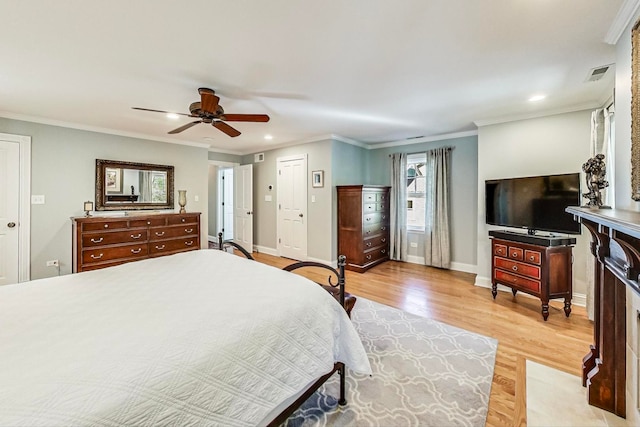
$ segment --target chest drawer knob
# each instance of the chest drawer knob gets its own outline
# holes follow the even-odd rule
[[[373,257],[371,255],[367,255],[366,258],[368,260],[369,260]]]
[[[131,234],[130,238],[131,237],[133,239],[137,239],[141,238],[142,234],[140,233],[136,235]]]
[[[518,267],[514,265],[512,268],[515,272],[516,271],[518,270]]]
[[[368,217],[367,216],[366,221],[370,221],[371,219],[372,218]]]
[[[164,230],[163,232],[155,232],[155,235],[159,237],[163,236],[165,234]]]
[[[104,240],[103,237],[101,237],[97,239],[93,238],[91,238],[91,242],[94,243],[100,243]]]
[[[139,249],[131,249],[131,253],[136,254],[140,253],[142,250],[142,248],[137,248]]]
[[[185,229],[185,232],[188,233],[192,233],[193,231],[193,229]]]
[[[109,225],[108,224],[104,224],[104,228],[109,228]]]
[[[517,252],[513,252],[512,255],[512,257],[517,257],[518,255],[518,253]]]
[[[165,247],[165,245],[156,245],[155,248],[157,250],[163,250]]]
[[[386,252],[385,248],[384,250],[383,248],[381,251],[382,254],[385,254]]]
[[[535,257],[534,256],[530,256],[530,260],[533,261],[535,260]]]
[[[98,255],[91,254],[91,258],[94,259],[101,259],[103,257],[103,253],[101,253]]]
[[[386,230],[386,227],[382,226],[384,227],[381,227],[381,230],[384,231]]]
[[[186,220],[187,219],[183,218],[181,220],[182,223],[186,222]]]
[[[186,247],[187,246],[191,246],[193,245],[193,241],[188,241],[190,242],[185,242]]]
[[[370,242],[369,241],[366,245],[367,247],[371,247],[372,243]]]
[[[383,243],[387,242],[386,241],[386,238],[382,238],[381,241]]]

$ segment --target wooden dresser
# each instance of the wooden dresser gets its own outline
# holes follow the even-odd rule
[[[521,291],[540,298],[542,303],[541,312],[545,322],[549,315],[549,299],[564,298],[564,311],[567,317],[571,311],[572,287],[572,246],[577,240],[573,238],[537,236],[505,231],[489,231],[492,238],[492,296],[496,298],[498,284],[510,287],[514,296]]]
[[[73,272],[78,272],[98,269],[147,258],[162,256],[185,251],[200,249],[200,213],[168,213],[166,214],[155,214],[112,217],[72,217],[73,249]]]
[[[346,256],[346,268],[353,271],[362,272],[389,259],[389,187],[381,186],[350,185],[348,186],[337,186],[338,232],[338,254]]]

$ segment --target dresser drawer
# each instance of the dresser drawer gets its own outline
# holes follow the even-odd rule
[[[506,245],[498,244],[494,244],[493,247],[493,254],[497,256],[506,257],[507,255],[507,251],[508,249]]]
[[[388,225],[380,223],[376,223],[376,224],[367,225],[366,223],[364,227],[363,228],[363,237],[367,238],[382,233],[388,233],[389,229]]]
[[[385,246],[389,243],[389,238],[387,234],[383,234],[385,235],[369,238],[364,240],[364,245],[363,246],[365,251],[372,248]]]
[[[151,228],[149,240],[153,241],[193,235],[199,235],[198,225],[194,224],[188,223],[189,224],[166,227],[158,228]]]
[[[145,257],[148,253],[148,246],[146,242],[142,244],[125,245],[117,247],[109,247],[84,250],[82,254],[83,263],[87,264],[119,259]]]
[[[495,269],[495,280],[503,282],[509,286],[515,286],[520,288],[529,290],[535,292],[539,294],[541,289],[541,282],[539,281],[529,279],[514,275],[505,271]]]
[[[161,255],[168,252],[172,252],[189,250],[194,249],[199,249],[199,239],[196,237],[187,238],[175,239],[163,241],[157,241],[149,244],[149,252],[151,256]]]
[[[363,261],[364,259],[364,264],[368,264],[369,263],[388,256],[388,250],[385,246],[384,248],[377,248],[367,251],[364,252]]]
[[[369,213],[371,214],[367,214],[363,215],[363,221],[364,227],[365,227],[371,224],[376,224],[381,223],[383,222],[382,218],[382,214],[378,213]]]
[[[494,263],[495,267],[514,273],[536,279],[540,279],[540,267],[530,265],[517,261],[513,261],[499,257],[495,257]]]
[[[122,230],[128,228],[128,222],[125,218],[125,220],[112,221],[108,221],[88,222],[83,224],[82,227],[83,231],[113,230]]]
[[[508,250],[508,256],[509,258],[517,260],[522,261],[524,260],[523,249],[521,248],[516,247],[512,247],[510,246]]]
[[[198,222],[199,215],[196,215],[183,214],[181,215],[170,216],[166,222],[170,225],[183,224],[192,223],[194,224]]]
[[[148,233],[147,229],[132,229],[127,231],[92,233],[87,233],[82,236],[82,245],[86,248],[109,245],[124,243],[146,242],[148,238]]]
[[[157,218],[153,218],[134,220],[129,220],[129,226],[133,228],[136,227],[141,227],[166,226],[166,217],[159,217]]]
[[[540,265],[541,263],[541,253],[537,251],[528,250],[524,250],[524,259],[525,261],[533,264]]]

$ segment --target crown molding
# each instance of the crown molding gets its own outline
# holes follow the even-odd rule
[[[208,152],[236,155],[241,156],[249,153],[244,153],[240,151],[231,150],[223,149],[209,145],[207,145],[208,149]]]
[[[338,135],[334,134],[331,134],[331,139],[335,140],[362,148],[367,149],[371,149],[371,145],[352,139]]]
[[[35,116],[17,114],[4,111],[0,111],[0,117],[10,119],[30,122],[35,123],[93,132],[113,135],[141,139],[156,142],[160,142],[204,148],[210,148],[209,144],[190,141],[183,141],[170,138],[156,137],[152,137],[148,135],[131,132],[122,131],[108,128],[104,128],[76,123],[44,118]]]
[[[444,140],[461,138],[466,137],[479,135],[477,130],[472,130],[470,131],[466,131],[444,134],[418,138],[393,141],[371,145],[368,149],[376,149],[392,147],[399,146],[403,146],[421,143],[440,141]]]
[[[538,118],[555,115],[568,113],[592,109],[601,108],[602,104],[598,101],[590,102],[591,103],[580,104],[565,108],[550,110],[546,110],[528,114],[504,116],[491,119],[476,120],[474,123],[477,127],[481,127],[491,125],[511,122],[530,119]]]
[[[603,42],[613,45],[617,44],[622,34],[631,22],[631,21],[636,15],[640,7],[640,0],[625,0],[621,6],[608,31]]]

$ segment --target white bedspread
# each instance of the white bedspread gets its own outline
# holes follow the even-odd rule
[[[215,250],[202,250],[126,264],[106,269],[0,287],[0,425],[103,425],[107,426],[134,425],[227,425],[248,426],[263,423],[266,415],[280,403],[332,368],[335,361],[341,361],[355,371],[370,373],[370,366],[359,338],[345,312],[327,292],[314,283],[294,274]]]

